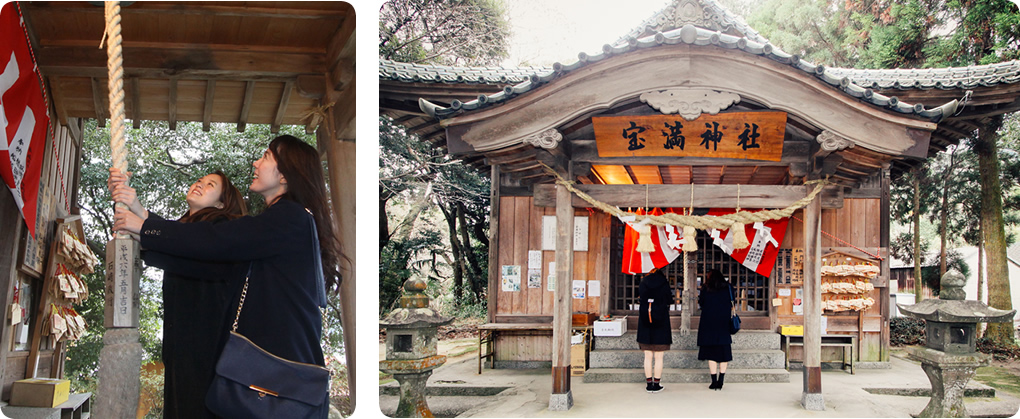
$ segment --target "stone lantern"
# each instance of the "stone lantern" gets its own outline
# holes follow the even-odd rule
[[[931,383],[932,395],[928,405],[915,417],[968,417],[963,400],[965,386],[975,373],[978,367],[988,365],[990,356],[976,352],[976,327],[979,322],[1009,322],[1016,312],[994,309],[979,301],[965,300],[965,293],[962,288],[966,282],[966,277],[952,269],[943,276],[941,282],[942,290],[938,299],[929,299],[913,305],[897,305],[901,312],[926,321],[926,347],[911,347],[908,357],[920,361]]]
[[[452,322],[452,317],[442,316],[429,307],[429,297],[424,294],[426,283],[419,279],[410,279],[404,283],[405,294],[400,298],[399,307],[380,321],[380,325],[386,328],[386,359],[380,362],[380,370],[393,375],[400,385],[400,398],[395,417],[433,417],[425,399],[425,389],[427,380],[433,370],[445,362],[446,356],[437,354],[437,337],[438,327]]]

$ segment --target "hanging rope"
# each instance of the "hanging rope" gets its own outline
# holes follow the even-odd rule
[[[107,64],[108,69],[109,110],[111,121],[111,148],[113,167],[125,173],[127,168],[125,141],[124,136],[124,122],[125,118],[123,80],[123,62],[121,28],[120,7],[118,1],[107,1],[105,5],[106,27],[104,37],[106,41],[108,60]]]
[[[118,1],[106,1],[105,8],[106,28],[99,48],[106,41],[108,60],[107,64],[108,68],[109,111],[111,122],[111,143],[112,166],[125,174],[127,173],[127,153],[124,136],[124,122],[125,118],[123,82],[123,64],[120,7]],[[127,208],[124,203],[115,203],[116,207]],[[122,233],[117,233],[117,237],[127,237]]]

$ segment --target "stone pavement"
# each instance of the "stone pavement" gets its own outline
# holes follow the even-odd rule
[[[477,374],[477,353],[471,352],[454,358],[438,369],[429,380],[430,394],[428,401],[436,416],[457,415],[465,417],[702,417],[909,417],[920,412],[928,402],[929,398],[869,393],[865,388],[890,389],[930,389],[930,383],[917,363],[895,356],[891,357],[890,369],[858,369],[855,375],[839,370],[823,370],[821,382],[826,411],[808,411],[801,408],[802,374],[800,370],[791,370],[789,383],[727,383],[721,391],[710,390],[707,383],[663,383],[665,390],[659,393],[646,393],[643,383],[583,383],[583,377],[573,377],[571,384],[574,407],[568,411],[548,411],[548,403],[552,384],[548,369],[531,370],[485,369],[481,375]],[[998,390],[995,397],[968,397],[965,402],[972,417],[1012,417],[1020,408],[1020,397]],[[379,404],[384,413],[391,413],[397,397],[382,395]],[[508,387],[498,394],[470,397],[483,388]],[[967,388],[988,390],[987,386],[971,381]]]

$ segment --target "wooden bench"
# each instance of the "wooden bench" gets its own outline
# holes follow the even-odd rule
[[[838,347],[842,349],[842,356],[841,361],[843,370],[849,365],[849,372],[854,375],[854,349],[856,345],[857,336],[853,335],[821,335],[821,347]],[[792,346],[804,347],[803,336],[789,335],[783,335],[784,343],[785,365],[788,370],[791,361],[790,350]]]
[[[478,368],[478,374],[482,374],[482,364],[484,359],[488,359],[490,364],[490,369],[494,368],[494,346],[495,340],[499,333],[503,332],[518,331],[553,331],[552,323],[487,323],[477,326],[479,347]]]

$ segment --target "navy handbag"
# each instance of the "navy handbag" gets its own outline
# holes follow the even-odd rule
[[[740,330],[741,326],[741,319],[736,313],[735,300],[732,288],[728,286],[730,292],[731,302],[731,316],[729,329],[731,335],[736,333]]]

